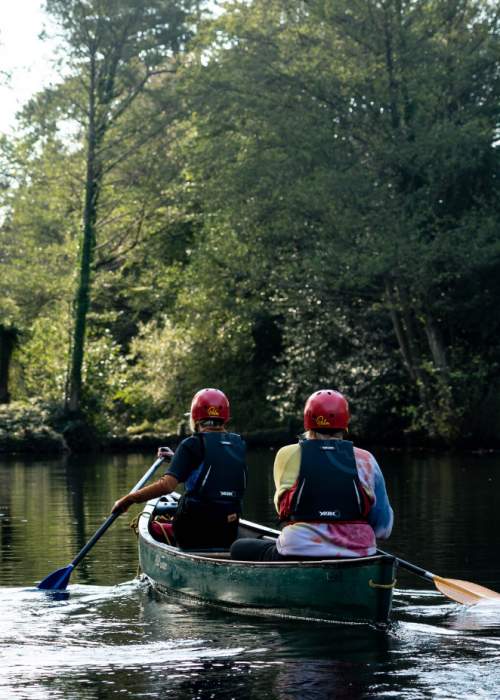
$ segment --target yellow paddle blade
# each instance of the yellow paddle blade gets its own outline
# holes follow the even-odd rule
[[[437,589],[446,596],[460,603],[467,605],[477,603],[482,600],[493,600],[497,599],[500,604],[500,593],[474,583],[461,580],[445,578],[435,575],[433,580]]]

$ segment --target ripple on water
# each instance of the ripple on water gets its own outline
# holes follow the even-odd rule
[[[483,600],[476,604],[469,606],[461,606],[452,613],[447,622],[448,626],[456,630],[465,631],[476,631],[481,632],[488,631],[492,633],[496,632],[498,638],[496,641],[500,645],[500,599],[496,600]],[[491,638],[490,642],[495,641]]]
[[[0,615],[3,641],[0,674],[0,697],[47,698],[45,687],[56,679],[61,684],[63,677],[72,682],[77,679],[84,685],[88,676],[94,673],[101,676],[101,682],[114,685],[113,675],[137,671],[154,672],[154,668],[175,669],[182,676],[198,673],[207,661],[232,658],[241,653],[242,647],[213,646],[211,640],[201,637],[184,639],[180,637],[159,639],[151,631],[147,620],[141,619],[141,585],[134,584],[114,587],[100,587],[78,586],[71,587],[71,594],[63,597],[27,589],[0,589]],[[169,606],[175,616],[176,606]],[[58,697],[54,690],[52,697]]]
[[[41,698],[94,698],[97,681],[102,689],[100,697],[211,697],[218,698],[264,696],[287,700],[300,697],[322,700],[325,687],[335,687],[335,698],[357,697],[347,693],[359,689],[359,697],[393,697],[406,700],[419,700],[423,697],[448,698],[494,698],[500,683],[500,633],[498,607],[483,603],[467,608],[448,601],[434,591],[396,591],[395,616],[398,621],[385,634],[369,629],[325,626],[268,619],[253,619],[185,606],[182,602],[156,598],[143,583],[135,581],[113,587],[72,585],[69,593],[50,594],[36,589],[0,588],[0,620],[3,642],[3,663],[0,669],[0,697],[34,700]]]

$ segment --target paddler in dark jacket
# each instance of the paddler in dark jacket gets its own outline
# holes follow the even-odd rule
[[[304,412],[305,436],[299,443],[283,447],[277,453],[274,464],[275,504],[281,523],[282,531],[275,543],[268,540],[240,539],[230,548],[233,559],[273,560],[335,557],[335,558],[368,556],[376,553],[376,537],[387,538],[391,532],[393,521],[393,512],[389,502],[382,473],[376,460],[370,452],[356,447],[345,439],[350,419],[348,402],[343,395],[333,389],[322,389],[313,393],[306,402]]]
[[[190,414],[190,426],[193,434],[182,441],[174,453],[168,448],[159,448],[158,455],[172,460],[166,473],[156,482],[118,500],[111,511],[126,511],[132,503],[139,503],[174,492],[180,482],[185,484],[185,492],[181,498],[173,523],[173,532],[176,544],[184,549],[210,548],[228,548],[237,536],[239,517],[241,513],[241,503],[246,485],[247,473],[245,461],[245,443],[238,434],[227,432],[226,425],[230,418],[230,404],[224,393],[218,389],[206,388],[197,392],[192,400]]]

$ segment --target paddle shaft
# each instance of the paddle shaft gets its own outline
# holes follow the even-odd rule
[[[436,575],[416,565],[399,558],[395,556],[380,549],[376,550],[380,554],[392,557],[397,561],[398,565],[417,575],[430,581],[434,581]]]
[[[109,516],[106,520],[99,528],[88,542],[83,547],[70,564],[73,568],[83,559],[88,552],[102,536],[115,520],[121,515],[121,511],[116,511]],[[165,459],[164,457],[159,457],[150,468],[131,490],[130,493],[134,492],[141,488],[148,480]]]

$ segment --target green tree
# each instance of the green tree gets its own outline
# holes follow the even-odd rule
[[[6,382],[8,375],[7,360],[14,360],[14,386],[12,391],[17,397],[40,396],[61,399],[47,388],[51,382],[48,367],[57,362],[59,378],[65,372],[67,365],[67,331],[59,326],[63,319],[68,325],[71,295],[73,288],[73,259],[76,253],[75,240],[78,225],[79,199],[74,187],[79,167],[79,154],[70,154],[57,139],[51,138],[34,150],[30,138],[20,138],[3,144],[6,179],[1,195],[2,221],[0,228],[0,324],[10,332],[14,345],[10,341],[4,367]],[[39,385],[31,376],[32,364],[26,360],[32,342],[39,343],[45,355],[49,346],[55,349],[52,363],[45,363],[40,356],[38,375]],[[45,329],[45,337],[36,339],[35,327]],[[64,388],[64,380],[58,379],[60,390]]]
[[[85,143],[85,176],[79,281],[76,290],[72,350],[66,406],[70,413],[77,413],[81,407],[85,335],[90,301],[93,263],[100,225],[99,215],[103,205],[103,193],[118,165],[157,133],[157,121],[143,114],[140,123],[134,122],[131,130],[129,116],[139,97],[165,72],[172,70],[173,56],[182,46],[187,37],[186,13],[192,3],[169,0],[157,0],[146,5],[138,0],[70,0],[47,0],[47,9],[60,25],[67,43],[69,75],[66,79],[62,91],[63,114],[79,123]]]
[[[256,0],[251,3],[235,2],[207,28],[200,51],[201,60],[188,75],[186,88],[194,117],[185,153],[200,208],[213,219],[227,220],[239,239],[251,248],[288,345],[282,354],[283,382],[305,389],[311,375],[355,393],[359,375],[373,375],[372,385],[384,382],[388,372],[377,374],[373,361],[392,356],[390,376],[398,381],[397,351],[408,379],[399,396],[416,426],[453,440],[477,405],[477,394],[469,389],[471,381],[485,388],[494,376],[497,344],[482,346],[474,322],[464,329],[463,287],[474,287],[475,310],[481,315],[495,295],[494,270],[498,270],[499,246],[494,223],[498,216],[498,158],[496,145],[498,118],[498,11],[488,3],[472,1],[314,1]],[[319,324],[323,330],[322,354],[311,363],[310,344]],[[471,363],[466,358],[486,352],[488,359]],[[488,288],[480,291],[477,280],[487,275]],[[376,343],[381,339],[380,353],[373,353],[367,345]]]

